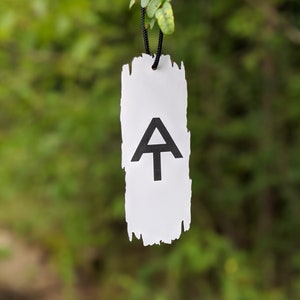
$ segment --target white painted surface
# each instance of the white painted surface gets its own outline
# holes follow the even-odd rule
[[[156,71],[152,71],[153,57],[144,54],[140,57],[134,58],[131,66],[123,65],[122,77],[121,116],[122,142],[122,166],[125,170],[126,187],[125,200],[126,219],[128,227],[128,234],[131,241],[133,233],[138,238],[142,237],[144,245],[161,244],[159,242],[170,243],[181,235],[182,227],[185,231],[189,229],[191,218],[190,212],[191,192],[191,181],[189,177],[190,135],[187,129],[187,89],[184,66],[178,67],[176,63],[172,63],[169,55],[163,55],[160,60],[159,66]],[[161,152],[161,180],[154,181],[153,166],[153,153],[144,153],[138,161],[131,161],[134,154],[145,132],[153,118],[160,118],[168,131],[183,157],[175,158],[172,152]],[[148,144],[164,144],[164,139],[156,128]]]

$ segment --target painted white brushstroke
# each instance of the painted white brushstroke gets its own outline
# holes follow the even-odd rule
[[[189,230],[191,218],[190,212],[191,190],[191,181],[189,177],[190,135],[187,129],[187,87],[184,66],[178,67],[177,63],[172,63],[169,55],[163,55],[160,60],[159,66],[156,71],[152,71],[153,57],[144,54],[140,57],[134,58],[131,66],[124,65],[122,71],[121,124],[122,134],[122,166],[126,172],[125,178],[126,182],[125,205],[129,239],[132,240],[133,232],[137,238],[142,237],[144,245],[160,244],[160,242],[171,243],[173,239],[178,239],[182,231],[182,222],[184,231]],[[154,182],[153,167],[153,153],[144,153],[138,161],[131,161],[134,154],[145,132],[153,118],[160,118],[167,129],[183,157],[175,158],[171,152],[161,152],[161,180]],[[161,144],[164,140],[156,128],[148,144]]]

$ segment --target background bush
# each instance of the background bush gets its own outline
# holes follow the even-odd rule
[[[128,9],[129,1],[47,0],[2,0],[0,6],[0,224],[44,248],[59,271],[69,299],[81,299],[74,289],[77,284],[96,286],[95,299],[200,299],[249,300],[260,299],[283,300],[300,298],[300,256],[299,251],[300,201],[300,5],[298,0],[219,0],[211,1],[197,0],[173,1],[176,26],[175,34],[165,37],[164,52],[170,53],[176,62],[185,61],[189,93],[188,124],[192,134],[191,176],[193,180],[192,228],[172,245],[144,248],[140,241],[128,242],[124,212],[124,174],[120,166],[120,135],[119,112],[121,67],[143,52],[139,8]],[[157,29],[150,33],[150,44],[156,48]]]

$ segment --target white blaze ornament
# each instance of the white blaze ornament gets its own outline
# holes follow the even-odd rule
[[[191,193],[191,181],[189,176],[190,134],[187,129],[187,87],[183,63],[178,67],[176,63],[172,63],[169,55],[161,55],[158,70],[152,70],[153,58],[149,55],[144,54],[140,57],[134,58],[131,66],[124,65],[122,71],[121,120],[122,142],[122,166],[125,170],[126,189],[125,198],[125,208],[129,239],[132,240],[133,233],[138,238],[142,237],[144,245],[160,244],[160,242],[170,243],[181,235],[182,228],[186,231],[190,228],[191,215],[190,211]]]

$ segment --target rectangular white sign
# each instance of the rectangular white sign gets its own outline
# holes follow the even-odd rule
[[[128,233],[131,241],[133,232],[137,238],[142,237],[144,245],[160,244],[160,242],[169,243],[179,238],[183,227],[185,231],[189,229],[191,217],[190,209],[191,193],[191,181],[189,176],[190,134],[187,129],[187,87],[184,66],[180,68],[176,64],[171,62],[170,55],[162,56],[157,70],[152,70],[153,58],[143,53],[142,57],[134,58],[132,65],[124,65],[122,72],[121,119],[122,141],[122,166],[125,170],[126,187],[125,200],[126,219],[128,227]]]

